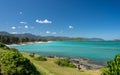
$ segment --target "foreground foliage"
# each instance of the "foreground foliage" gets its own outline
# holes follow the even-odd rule
[[[103,69],[103,71],[102,75],[120,75],[120,55],[116,55],[116,57],[114,58],[115,59],[108,62],[108,66],[107,67]]]
[[[0,59],[1,69],[0,67],[1,71],[1,74],[4,75],[38,75],[39,74],[36,70],[36,69],[32,63],[26,58],[24,58],[21,54],[17,52],[7,51],[2,51],[0,55]]]
[[[16,52],[18,52],[18,49],[14,48],[10,48],[4,44],[2,43],[0,43],[0,49],[13,51]]]
[[[19,53],[17,49],[13,48],[10,48],[5,45],[1,43],[0,44],[0,75],[41,75],[39,73],[34,66],[30,61],[30,60],[22,56],[23,55]]]
[[[4,44],[0,42],[0,48],[6,50],[10,50],[10,48],[5,45]]]
[[[63,66],[75,68],[77,67],[72,63],[71,63],[69,59],[58,59],[54,61],[56,62],[55,63],[60,66]]]

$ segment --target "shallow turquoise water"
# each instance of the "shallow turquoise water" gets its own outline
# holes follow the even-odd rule
[[[17,46],[11,46],[18,49],[20,50],[18,51],[27,52],[34,53],[32,52],[45,56],[58,56],[73,57],[83,57],[91,59],[91,60],[105,63],[109,60],[113,59],[116,54],[120,54],[120,42],[88,42],[72,41],[57,41],[48,43],[36,44],[32,44]]]

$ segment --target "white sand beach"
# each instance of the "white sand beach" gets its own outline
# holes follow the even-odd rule
[[[44,41],[38,41],[40,42],[36,41],[38,42],[28,42],[17,44],[8,44],[10,45],[6,44],[8,46],[17,46],[30,44],[38,44],[39,43],[40,44],[45,43],[49,43],[53,41],[42,42]]]

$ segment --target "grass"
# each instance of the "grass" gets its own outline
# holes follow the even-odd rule
[[[101,71],[100,73],[100,70],[88,70],[80,71],[76,68],[63,67],[59,66],[58,65],[54,63],[55,58],[47,58],[47,61],[37,61],[35,60],[31,57],[30,57],[28,53],[22,53],[24,57],[28,58],[28,60],[29,58],[31,62],[35,65],[37,69],[41,74],[42,75],[100,75]],[[35,57],[38,57],[38,55],[35,55]]]

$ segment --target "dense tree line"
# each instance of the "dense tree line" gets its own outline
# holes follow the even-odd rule
[[[0,42],[6,44],[16,44],[28,42],[42,41],[47,41],[47,40],[43,38],[44,39],[40,38],[34,38],[20,37],[12,36],[4,35],[0,35]]]
[[[86,41],[86,39],[84,38],[74,38],[60,37],[45,37],[35,38],[21,37],[17,37],[13,35],[0,35],[0,42],[6,44],[16,44],[28,42],[42,41],[46,42],[49,41],[65,41],[66,39],[66,41],[70,40],[75,41]]]

